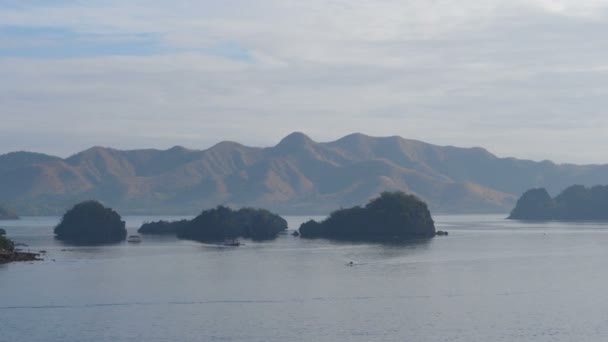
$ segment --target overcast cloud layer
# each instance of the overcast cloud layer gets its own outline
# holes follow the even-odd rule
[[[318,141],[329,141],[354,131],[378,136],[397,135],[443,145],[483,146],[500,155],[581,163],[608,163],[605,148],[608,144],[608,39],[608,1],[529,0],[393,1],[318,0],[218,1],[42,1],[0,0],[0,153],[16,150],[32,150],[65,156],[93,145],[127,148],[184,146],[203,149],[221,140],[233,140],[256,146],[272,145],[291,131],[303,131]]]

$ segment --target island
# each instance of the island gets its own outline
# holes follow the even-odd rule
[[[171,221],[159,220],[161,221],[149,222],[144,223],[138,230],[138,233],[142,234],[155,235],[177,235],[177,231],[179,230],[190,222],[189,220]]]
[[[19,219],[19,216],[14,212],[6,207],[0,206],[0,220],[15,220]]]
[[[36,253],[24,252],[16,250],[14,242],[4,236],[4,234],[0,234],[0,264],[17,261],[29,261],[42,260],[39,258],[39,254]]]
[[[554,220],[559,221],[579,221],[590,220],[603,221],[608,220],[608,186],[595,186],[588,188],[582,185],[574,185],[569,187],[553,198],[549,194],[546,189],[542,188],[531,189],[527,191],[520,197],[508,218],[515,220],[542,221]]]
[[[266,240],[276,238],[279,233],[287,230],[287,223],[285,219],[265,209],[243,208],[235,210],[225,206],[218,206],[218,207],[204,211],[192,220],[184,220],[171,222],[163,221],[152,222],[143,224],[138,232],[142,234],[174,234],[179,238],[200,241],[219,241],[241,237],[257,240]]]
[[[119,214],[110,208],[107,208],[97,201],[89,200],[77,204],[65,213],[60,223],[55,227],[54,231],[56,239],[73,244],[103,244],[119,242],[125,240],[127,233],[124,222]]]
[[[434,222],[428,209],[427,204],[415,196],[401,192],[383,192],[379,197],[372,200],[364,207],[357,206],[332,212],[326,219],[320,222],[312,220],[303,223],[298,230],[300,238],[323,238],[349,240],[379,240],[413,238],[427,238],[435,236],[436,232]]]

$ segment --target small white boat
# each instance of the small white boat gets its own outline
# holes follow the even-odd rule
[[[128,243],[141,243],[142,241],[140,236],[138,235],[132,235],[128,237],[127,240]]]

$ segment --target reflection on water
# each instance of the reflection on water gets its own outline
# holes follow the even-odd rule
[[[447,237],[385,243],[347,242],[299,239],[286,233],[274,241],[243,240],[244,245],[235,248],[180,240],[170,236],[143,236],[141,245],[124,243],[102,246],[66,246],[53,238],[52,229],[60,218],[31,218],[0,223],[11,238],[27,244],[31,250],[47,250],[47,259],[43,262],[0,265],[0,340],[55,341],[141,341],[145,340],[214,341],[532,341],[603,341],[607,335],[608,298],[602,295],[608,285],[608,277],[603,271],[608,255],[608,225],[600,222],[572,223],[538,223],[506,221],[502,215],[435,216],[438,229],[450,231]],[[134,234],[143,221],[181,217],[126,217],[129,234]],[[290,230],[295,228],[309,217],[289,217]]]

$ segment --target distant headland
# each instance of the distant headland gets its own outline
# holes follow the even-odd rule
[[[525,192],[519,199],[515,207],[508,218],[518,220],[533,220],[537,221],[552,220],[577,221],[580,220],[608,220],[608,186],[596,186],[588,188],[581,185],[573,185],[562,191],[560,194],[552,199],[547,190],[543,188],[532,189]]]
[[[435,236],[436,232],[433,220],[426,204],[415,196],[406,194],[402,192],[384,192],[379,197],[372,200],[364,207],[357,206],[349,209],[341,209],[333,212],[324,220],[320,222],[312,220],[301,225],[298,231],[299,235],[304,238],[323,238],[353,240],[378,240],[412,238],[426,238]]]

